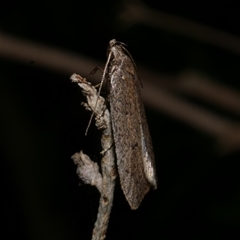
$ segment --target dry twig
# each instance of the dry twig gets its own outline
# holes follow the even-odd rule
[[[114,155],[111,125],[110,114],[106,106],[104,98],[98,95],[97,91],[94,86],[93,86],[80,76],[76,74],[73,74],[70,79],[74,82],[77,82],[86,98],[88,102],[83,104],[86,108],[88,110],[93,112],[95,116],[96,125],[98,129],[102,131],[101,145],[103,150],[102,153],[101,167],[102,175],[100,174],[99,169],[97,163],[95,163],[86,155],[81,151],[79,153],[75,153],[72,157],[73,161],[77,166],[77,174],[86,184],[90,184],[96,186],[99,191],[101,195],[100,199],[97,219],[93,231],[92,240],[101,240],[105,239],[108,223],[112,205],[116,174],[114,159]]]

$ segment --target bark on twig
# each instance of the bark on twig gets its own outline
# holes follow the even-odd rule
[[[99,169],[97,164],[90,160],[91,159],[80,150],[80,153],[76,153],[71,157],[76,165],[77,163],[77,171],[78,175],[85,183],[93,185],[97,187],[101,195],[99,205],[98,213],[93,232],[92,240],[101,240],[105,239],[108,223],[112,205],[116,174],[114,159],[113,140],[111,127],[110,114],[106,106],[104,98],[98,95],[97,90],[89,83],[83,78],[77,74],[73,74],[70,79],[74,82],[77,82],[86,98],[88,102],[83,104],[86,108],[88,110],[93,112],[95,116],[96,125],[98,129],[102,131],[101,143],[102,147],[102,154],[101,167],[102,175],[100,174]]]

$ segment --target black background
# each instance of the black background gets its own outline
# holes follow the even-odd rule
[[[79,180],[76,174],[76,167],[70,158],[76,152],[82,149],[95,160],[99,160],[100,145],[99,134],[92,123],[87,138],[84,134],[90,115],[79,105],[84,99],[77,85],[70,82],[69,77],[73,72],[64,72],[43,68],[38,63],[38,56],[28,61],[18,61],[6,56],[1,56],[0,86],[1,122],[1,174],[1,215],[4,231],[0,233],[8,239],[91,239],[91,234],[97,213],[99,195],[96,189],[90,186],[83,185],[79,187]],[[238,231],[240,223],[239,158],[239,149],[220,155],[216,150],[216,139],[184,123],[148,106],[146,112],[155,152],[159,186],[157,190],[149,193],[138,210],[132,211],[125,200],[118,181],[116,188],[114,202],[106,239],[201,239],[206,236],[216,238],[224,236],[231,240]],[[143,22],[132,25],[124,21],[120,17],[125,8],[124,1],[1,1],[1,29],[2,33],[37,43],[84,55],[102,62],[106,61],[106,48],[110,39],[114,38],[128,44],[128,48],[137,63],[161,73],[174,75],[185,69],[195,69],[216,79],[222,84],[239,91],[240,63],[238,54],[217,47],[173,32],[156,28]],[[160,1],[144,1],[146,7],[179,16],[234,35],[239,37],[239,13],[236,1],[218,1],[212,6],[201,1],[188,2]],[[203,103],[199,104],[238,122],[240,118]],[[81,75],[81,66],[75,71]],[[96,66],[89,66],[89,72]]]

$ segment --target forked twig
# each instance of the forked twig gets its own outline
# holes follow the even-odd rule
[[[98,165],[94,162],[86,155],[81,151],[79,153],[75,153],[72,157],[73,161],[77,166],[77,174],[85,183],[90,184],[96,186],[99,191],[101,195],[99,205],[98,213],[93,232],[92,236],[92,240],[101,240],[105,239],[108,223],[112,205],[113,200],[113,196],[115,184],[116,172],[114,160],[114,156],[112,132],[111,127],[110,114],[106,106],[104,98],[99,95],[95,87],[93,86],[80,76],[74,73],[70,78],[73,82],[77,82],[86,98],[88,102],[83,104],[87,110],[92,111],[95,116],[96,125],[98,129],[102,131],[101,143],[103,151],[102,152],[101,168],[102,174],[99,171]]]

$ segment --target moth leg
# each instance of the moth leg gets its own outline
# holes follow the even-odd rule
[[[87,79],[94,75],[95,75],[96,72],[99,71],[102,73],[103,73],[103,71],[102,67],[98,66],[94,68],[85,79]],[[95,88],[99,87],[101,83],[100,83],[96,85],[95,84]]]
[[[81,82],[79,83],[83,82],[87,82],[87,78],[88,80],[91,76],[95,75],[96,72],[99,71],[102,73],[103,73],[103,71],[102,67],[98,66],[94,68],[87,76],[88,77],[83,77],[79,75],[75,76],[74,80],[71,81],[76,82]],[[96,88],[98,88],[101,84],[101,82],[95,85],[93,86]]]
[[[109,147],[108,147],[99,153],[102,155],[106,155],[105,154],[109,149],[111,149],[112,145],[113,147],[113,142],[112,142]]]
[[[94,75],[98,70],[102,72],[103,74],[103,70],[102,67],[98,66],[96,67],[92,70],[88,76],[88,77]]]
[[[94,74],[98,71],[100,71],[102,74],[103,72],[104,71],[102,67],[98,66],[96,67],[95,67],[85,79],[87,79],[94,75],[96,75]],[[97,87],[101,86],[101,82],[93,86],[96,88],[99,88]]]
[[[98,88],[101,84],[101,82],[95,85],[93,86],[96,88]]]

